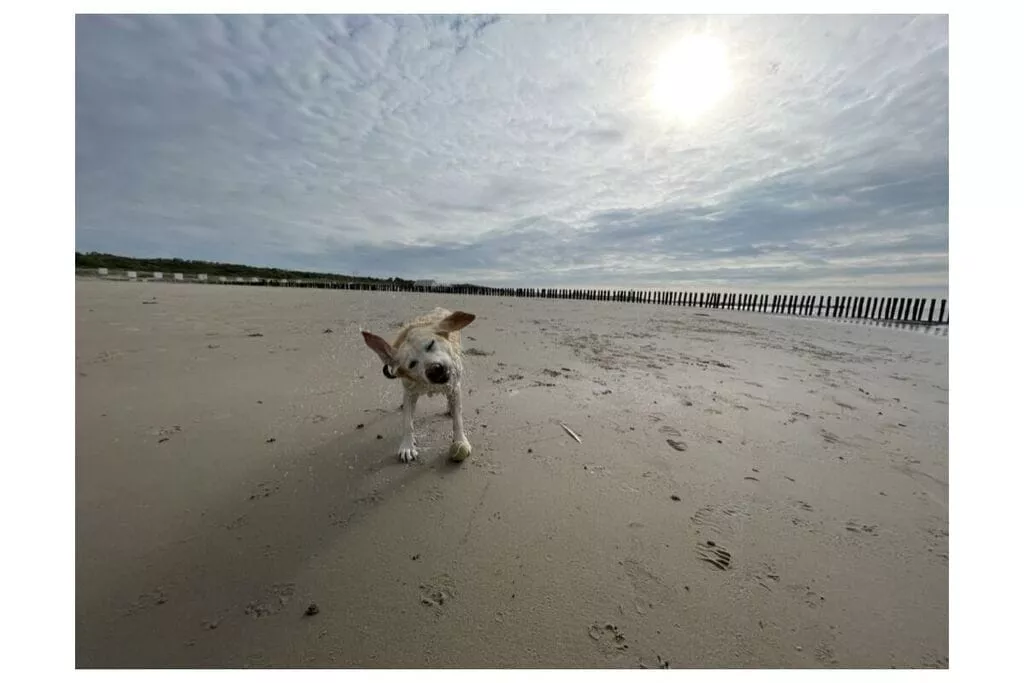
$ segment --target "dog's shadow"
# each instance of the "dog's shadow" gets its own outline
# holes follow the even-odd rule
[[[401,490],[403,496],[421,487],[423,478],[449,479],[463,474],[466,464],[449,461],[445,440],[431,438],[420,445],[420,458],[409,465],[400,462],[397,455],[401,415],[393,409],[380,411],[360,428],[353,427],[313,448],[284,455],[251,473],[247,480],[231,487],[220,501],[211,501],[201,521],[183,541],[166,545],[139,561],[138,575],[167,593],[177,606],[139,631],[130,618],[115,618],[140,596],[127,594],[114,580],[103,590],[92,592],[96,601],[79,605],[78,651],[102,666],[146,666],[146,662],[165,658],[167,642],[181,642],[184,630],[195,629],[194,637],[202,637],[202,623],[238,620],[244,625],[246,606],[270,586],[288,583],[324,549],[337,546],[350,531],[373,515],[373,509],[385,504]],[[434,425],[447,419],[443,409],[418,411],[417,423],[436,436]],[[120,639],[130,637],[133,647],[131,653],[117,646]],[[92,617],[107,621],[108,628],[91,628]],[[188,650],[181,652],[182,665],[188,666]],[[106,596],[114,598],[114,604],[105,604]]]

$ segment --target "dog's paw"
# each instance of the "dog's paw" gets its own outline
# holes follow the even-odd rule
[[[398,456],[401,462],[408,463],[416,459],[418,455],[418,451],[413,440],[409,440],[407,441],[403,441],[400,446],[398,452]]]
[[[461,462],[470,456],[472,449],[468,440],[461,440],[452,443],[449,449],[449,457],[452,461]]]

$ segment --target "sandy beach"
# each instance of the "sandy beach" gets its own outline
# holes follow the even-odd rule
[[[915,331],[750,313],[611,303],[91,281],[76,283],[76,658],[78,667],[865,668],[948,667],[948,339]],[[409,466],[398,462],[400,386],[381,377],[380,363],[359,337],[360,326],[390,338],[402,321],[439,305],[479,316],[463,333],[467,370],[466,427],[475,454],[459,466],[444,459],[452,431],[442,398],[420,400],[417,424],[421,460]]]

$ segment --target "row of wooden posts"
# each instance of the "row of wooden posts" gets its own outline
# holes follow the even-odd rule
[[[447,294],[498,296],[521,298],[544,298],[683,306],[821,317],[909,322],[925,324],[948,324],[947,300],[901,297],[888,297],[748,294],[704,292],[681,292],[634,290],[593,290],[530,288],[486,288],[471,286],[429,286],[411,287],[389,284],[357,283],[334,283],[342,289],[401,292],[414,291]],[[324,286],[317,283],[293,285],[270,282],[270,286]]]
[[[694,307],[819,317],[905,322],[923,324],[948,324],[947,300],[906,297],[882,297],[779,294],[743,294],[737,293],[549,288],[492,288],[469,285],[409,285],[388,282],[372,283],[356,283],[327,280],[288,280],[218,276],[215,280],[202,274],[186,280],[182,274],[173,274],[173,280],[232,285],[337,289],[351,291],[408,292],[460,295],[471,295],[579,300]],[[130,272],[127,279],[139,279],[136,273]]]

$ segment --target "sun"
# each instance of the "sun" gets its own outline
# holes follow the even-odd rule
[[[658,108],[671,115],[687,122],[696,121],[729,94],[733,86],[725,44],[721,40],[709,35],[694,35],[685,38],[667,50],[659,62],[653,74],[650,95],[653,102]]]

